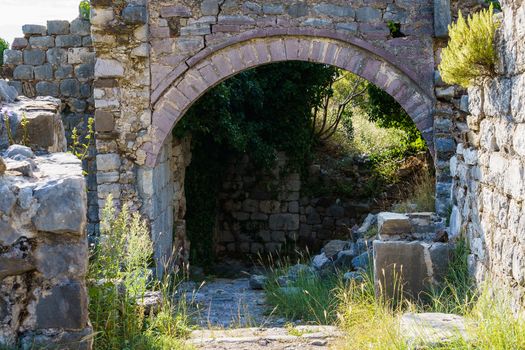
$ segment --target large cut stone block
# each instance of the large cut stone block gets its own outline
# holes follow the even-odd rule
[[[57,233],[68,233],[80,235],[84,233],[87,210],[86,205],[86,187],[84,179],[80,177],[51,181],[36,188],[35,187],[34,196],[40,204],[38,211],[32,220],[35,227],[38,231]]]
[[[412,232],[412,225],[408,216],[404,214],[393,213],[387,212],[383,212],[378,214],[377,218],[378,226],[378,231],[381,239],[388,239],[388,236],[396,236],[401,235],[408,234]]]
[[[373,244],[374,256],[374,274],[376,293],[388,298],[399,296],[401,292],[406,296],[416,299],[424,297],[429,288],[441,280],[447,270],[450,256],[451,245],[443,243],[436,243],[430,244],[419,241],[408,242],[406,241],[393,241],[385,242],[376,240]]]
[[[450,0],[434,0],[434,28],[435,36],[439,38],[448,37],[448,27],[452,21],[451,13]]]
[[[84,286],[78,282],[72,282],[67,284],[56,286],[41,296],[36,305],[36,329],[50,329],[52,328],[76,330],[84,329],[87,325],[88,318],[87,301],[87,294]]]
[[[17,103],[6,105],[6,108],[9,112],[10,123],[12,128],[12,134],[15,142],[21,143],[24,135],[23,129],[21,125],[23,117],[25,116],[27,123],[26,127],[28,139],[28,144],[32,149],[39,150],[44,150],[50,152],[62,152],[66,150],[66,140],[60,112],[60,100],[55,99],[48,97],[39,97],[36,99],[31,99],[21,96]],[[58,89],[55,83],[49,82],[39,82],[37,85],[37,91],[52,92]],[[0,129],[0,148],[7,148],[9,144],[9,136],[5,130]]]

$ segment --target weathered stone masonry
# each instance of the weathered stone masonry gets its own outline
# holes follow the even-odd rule
[[[88,337],[92,332],[88,317],[87,294],[85,281],[88,261],[88,249],[86,233],[86,189],[81,162],[71,154],[50,152],[62,151],[65,147],[65,137],[59,112],[60,100],[47,97],[34,100],[24,98],[15,103],[3,104],[1,109],[6,110],[14,122],[19,116],[20,111],[26,111],[29,122],[28,128],[33,151],[28,147],[13,145],[6,149],[3,145],[5,128],[0,124],[0,343],[18,349],[48,348],[51,344],[61,344],[60,349],[90,349],[92,340]],[[45,131],[46,135],[38,134]]]
[[[79,135],[85,135],[88,118],[93,117],[95,107],[93,96],[93,89],[95,54],[92,44],[91,35],[91,25],[89,21],[78,17],[72,21],[56,20],[47,21],[47,25],[37,25],[29,24],[22,27],[23,37],[15,38],[10,49],[4,52],[4,59],[3,74],[10,79],[9,84],[15,87],[20,94],[31,98],[37,96],[52,96],[60,99],[63,103],[61,113],[67,139],[71,144],[71,136],[73,129],[77,128]],[[88,196],[89,204],[88,215],[89,219],[88,230],[90,235],[96,234],[99,219],[98,212],[96,186],[96,167],[93,148],[83,165],[88,174]]]
[[[502,1],[503,11],[502,26],[498,34],[497,44],[499,59],[497,66],[497,77],[483,81],[481,86],[474,87],[469,90],[469,112],[464,119],[468,127],[468,132],[463,132],[454,157],[449,164],[454,180],[454,205],[452,210],[451,227],[453,234],[464,234],[470,242],[472,252],[469,263],[473,273],[479,282],[487,278],[503,286],[513,294],[516,305],[525,306],[525,141],[525,2],[518,0]]]

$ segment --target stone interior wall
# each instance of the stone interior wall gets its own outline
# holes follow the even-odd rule
[[[176,250],[174,256],[175,262],[179,266],[188,266],[189,262],[190,242],[187,238],[185,217],[186,213],[185,179],[186,175],[186,168],[191,164],[191,136],[187,136],[182,139],[173,138],[172,151],[171,171],[173,175],[173,205],[174,227],[174,237],[173,246]]]
[[[499,59],[497,65],[497,77],[485,80],[481,85],[469,89],[469,113],[464,120],[467,126],[457,147],[456,154],[452,159],[450,166],[454,181],[453,193],[454,199],[451,221],[452,232],[457,235],[462,234],[468,238],[472,252],[469,261],[471,271],[479,282],[487,278],[496,285],[504,287],[513,294],[516,305],[525,306],[525,197],[525,36],[525,3],[520,0],[507,0],[502,2],[503,11],[502,26],[498,34],[497,44]]]
[[[247,254],[285,252],[292,253],[296,248],[303,249],[307,248],[313,252],[318,251],[327,241],[335,239],[352,239],[352,229],[369,211],[369,207],[360,209],[356,201],[344,200],[331,196],[313,197],[307,195],[300,174],[290,170],[287,158],[284,154],[279,154],[276,166],[270,171],[259,170],[246,156],[242,159],[233,159],[226,174],[222,189],[219,195],[219,212],[214,240],[216,256],[226,255],[247,258]]]
[[[52,96],[62,100],[62,118],[66,136],[70,145],[73,129],[77,128],[79,134],[83,135],[86,131],[88,118],[93,117],[95,108],[93,96],[93,89],[95,54],[91,38],[91,26],[89,21],[79,17],[72,21],[54,20],[48,21],[46,25],[39,25],[27,24],[22,27],[23,37],[15,38],[10,49],[4,52],[4,61],[3,72],[5,77],[10,79],[9,84],[15,87],[19,94],[31,98],[38,96]],[[88,193],[89,205],[88,214],[89,220],[88,229],[89,235],[94,235],[98,230],[99,219],[97,201],[97,194],[96,165],[93,147],[83,165],[88,174]]]
[[[152,169],[140,169],[138,174],[140,187],[139,190],[142,198],[151,198],[143,202],[143,206],[142,213],[149,219],[151,230],[151,236],[154,246],[154,257],[157,267],[157,274],[162,275],[165,269],[172,265],[172,254],[174,246],[173,231],[174,219],[174,200],[175,196],[174,189],[175,188],[174,173],[172,170],[173,158],[173,150],[171,137],[161,151],[159,165]],[[118,187],[110,183],[106,192],[113,193],[113,198],[118,198]]]
[[[75,156],[65,153],[47,153],[48,143],[34,144],[35,153],[28,147],[16,145],[6,148],[0,147],[0,344],[19,349],[47,348],[55,344],[61,344],[60,349],[71,348],[87,350],[91,348],[91,340],[82,340],[93,332],[88,321],[87,294],[85,282],[88,259],[88,249],[86,232],[87,192],[81,163]],[[34,101],[27,100],[2,106],[5,110],[28,108],[34,111],[30,114],[29,133],[41,130],[43,119],[51,122],[49,139],[64,139],[63,127],[55,128],[53,124],[61,122],[58,112],[61,101],[47,98],[40,98]],[[49,114],[53,114],[54,118],[48,119]]]

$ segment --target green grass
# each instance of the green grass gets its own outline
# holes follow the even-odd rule
[[[282,288],[278,282],[278,277],[284,275],[287,269],[282,268],[272,272],[268,282],[264,287],[268,303],[274,306],[274,312],[285,317],[290,320],[301,320],[305,322],[316,324],[332,324],[336,319],[337,300],[334,298],[336,290],[341,283],[341,277],[336,275],[322,278],[308,273],[299,273],[295,281],[290,281],[286,287]]]
[[[456,245],[448,271],[441,287],[428,292],[428,297],[424,301],[416,302],[403,298],[401,283],[395,292],[395,298],[386,298],[375,294],[373,275],[371,271],[363,274],[363,281],[344,283],[339,275],[321,279],[307,274],[302,275],[289,286],[297,288],[297,293],[283,293],[277,282],[277,277],[285,274],[287,267],[282,265],[271,274],[270,282],[266,285],[265,289],[268,300],[275,308],[276,312],[292,321],[298,319],[319,324],[334,324],[339,326],[347,336],[338,343],[338,349],[349,349],[406,350],[415,348],[407,345],[404,335],[400,332],[399,323],[401,316],[408,312],[433,312],[454,313],[464,316],[466,320],[467,335],[466,340],[459,335],[447,343],[426,345],[423,338],[418,349],[466,350],[525,349],[525,320],[523,316],[514,318],[508,292],[489,284],[477,289],[468,273],[467,259],[469,252],[467,242],[459,241]],[[291,325],[286,327],[293,336],[296,332],[295,328]]]
[[[467,272],[467,262],[468,250],[466,242],[459,241],[456,246],[449,270],[441,289],[429,292],[429,300],[426,304],[412,302],[408,300],[401,300],[394,304],[388,300],[376,297],[371,274],[361,283],[353,283],[338,291],[339,302],[338,313],[339,324],[348,336],[340,345],[339,349],[385,349],[406,350],[410,349],[399,329],[399,318],[406,312],[434,312],[455,313],[466,317],[467,335],[466,340],[459,335],[445,344],[424,345],[425,339],[421,339],[422,344],[418,349],[472,349],[481,350],[504,349],[525,349],[525,318],[521,317],[515,318],[512,311],[509,293],[496,286],[488,284],[477,290]]]
[[[402,213],[417,212],[435,212],[435,177],[428,172],[422,172],[421,175],[415,178],[410,186],[412,192],[408,198],[400,202],[393,205],[392,210],[394,212]]]

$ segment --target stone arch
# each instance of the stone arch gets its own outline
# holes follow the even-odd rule
[[[192,105],[207,91],[221,82],[245,70],[271,63],[286,61],[306,61],[332,65],[356,74],[373,83],[394,97],[411,117],[427,141],[429,148],[433,151],[433,114],[434,99],[417,74],[401,63],[392,55],[360,39],[346,37],[340,34],[317,30],[290,30],[282,32],[278,29],[271,30],[258,30],[234,37],[216,47],[209,47],[190,58],[174,69],[153,91],[151,96],[153,107],[151,135],[151,142],[145,143],[141,148],[147,153],[146,166],[155,167],[162,147],[175,125]]]

